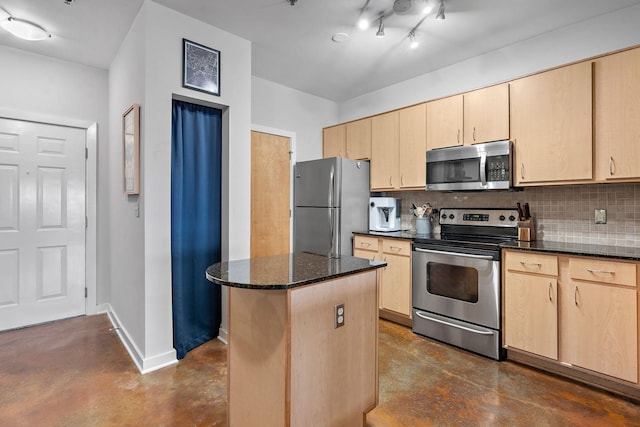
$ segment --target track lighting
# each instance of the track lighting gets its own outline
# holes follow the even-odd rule
[[[435,19],[440,20],[444,20],[445,18],[445,13],[444,0],[441,0],[439,10],[435,18]]]
[[[369,7],[371,0],[364,0],[364,5],[360,8],[356,25],[360,30],[365,30],[372,26],[375,28],[375,23],[378,23],[376,35],[379,39],[385,37],[385,19],[397,15],[418,15],[418,22],[405,33],[409,41],[409,45],[411,49],[415,49],[419,46],[419,42],[416,36],[416,32],[427,19],[435,14],[436,6],[438,6],[438,10],[435,18],[441,20],[445,20],[445,11],[444,0],[392,0],[393,6],[391,10],[385,10],[379,11],[377,15],[373,16]],[[337,42],[343,40],[337,40],[334,34],[333,41]]]
[[[419,43],[416,38],[415,33],[412,31],[409,35],[410,44],[410,48],[412,49],[416,49],[418,47]]]
[[[32,22],[16,18],[12,16],[7,17],[4,21],[0,21],[0,26],[13,35],[22,39],[30,41],[37,41],[46,39],[51,37],[51,34],[47,32],[44,28]]]
[[[379,22],[379,26],[378,30],[376,34],[377,37],[381,38],[385,36],[384,30],[384,26],[383,17],[380,17]]]

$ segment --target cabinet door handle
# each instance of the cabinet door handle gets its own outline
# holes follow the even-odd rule
[[[520,261],[520,264],[524,266],[537,266],[539,268],[543,265],[540,263],[535,263]]]
[[[599,270],[587,269],[588,272],[592,273],[609,274],[613,275],[616,273],[613,271]]]
[[[613,157],[611,155],[610,160],[609,167],[610,171],[610,175],[613,176],[614,174],[614,168],[615,166]]]
[[[525,164],[521,163],[521,179],[524,179],[525,178],[524,165]]]
[[[474,125],[473,130],[473,140],[475,143],[476,139],[476,128]]]
[[[578,305],[578,288],[576,285],[574,292],[574,302],[577,307]]]
[[[457,132],[457,143],[460,144],[460,129],[458,129]]]
[[[553,290],[552,284],[553,283],[549,282],[549,287],[548,291],[549,297],[549,301],[552,301],[552,288]]]
[[[361,242],[361,246],[370,247],[371,245],[371,243],[369,242]]]
[[[403,179],[404,175],[402,173],[401,178],[401,185],[404,185],[404,180]]]
[[[393,186],[392,181],[392,176],[390,176],[389,183],[390,186],[392,187]]]
[[[402,248],[400,247],[394,246],[390,246],[390,249],[392,250],[399,251],[397,252],[401,251]]]

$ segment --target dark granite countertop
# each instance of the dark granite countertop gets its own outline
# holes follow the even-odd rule
[[[368,231],[364,231],[360,232],[355,232],[352,234],[361,235],[367,235],[388,238],[406,239],[411,240],[425,235],[416,234],[415,232],[405,231],[390,232]]]
[[[281,255],[217,263],[208,267],[206,271],[206,278],[214,283],[226,286],[251,289],[274,290],[284,290],[384,267],[387,263],[380,261],[372,261],[350,256],[346,256],[336,259],[314,254],[300,252]]]
[[[512,249],[518,249],[542,252],[549,252],[573,255],[590,256],[594,256],[638,261],[640,258],[640,248],[633,247],[613,246],[590,244],[569,243],[548,241],[532,241],[530,242],[514,242],[501,244],[501,248]]]
[[[528,250],[533,251],[561,253],[571,255],[604,257],[640,261],[640,248],[635,247],[613,246],[590,244],[571,243],[539,240],[530,242],[518,241],[500,244],[502,248]],[[352,234],[377,236],[389,238],[407,239],[412,240],[422,238],[437,239],[440,237],[438,234],[422,235],[407,231],[389,232],[361,231]]]

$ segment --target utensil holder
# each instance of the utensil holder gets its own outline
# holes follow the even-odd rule
[[[526,220],[518,221],[518,241],[531,241],[535,240],[535,226],[533,218],[531,218]]]
[[[420,217],[416,218],[416,233],[418,234],[422,234],[426,235],[431,234],[431,223],[430,218],[426,217]]]

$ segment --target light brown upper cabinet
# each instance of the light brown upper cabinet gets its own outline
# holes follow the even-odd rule
[[[477,90],[464,94],[463,98],[464,106],[464,145],[469,145],[479,143],[502,140],[508,140],[510,136],[509,129],[509,85],[506,83]]]
[[[461,95],[452,96],[427,103],[427,148],[431,149],[462,145],[470,145],[485,142],[509,139],[509,84],[498,85],[480,89]]]
[[[427,129],[427,150],[460,145],[464,144],[463,125],[463,95],[458,95],[427,102],[426,107],[427,119],[426,123]]]
[[[372,117],[371,160],[371,191],[424,189],[426,184],[426,155],[426,108],[425,103]]]
[[[594,113],[596,178],[598,181],[639,178],[640,174],[640,51],[639,48],[600,58],[595,61],[594,83],[595,91],[595,109]]]
[[[393,111],[372,117],[371,126],[372,131],[371,142],[370,181],[371,186],[371,190],[391,190],[399,188],[400,180],[398,175],[399,163],[399,111]]]
[[[323,129],[323,158],[336,157],[345,157],[345,125],[335,125],[337,126],[328,127]]]
[[[593,179],[592,84],[592,62],[583,62],[527,77],[514,81],[510,85],[510,103],[511,135],[515,145],[514,178],[517,185],[523,185],[550,182],[566,182]]]
[[[371,155],[371,119],[369,118],[368,118],[346,123],[346,131],[345,135],[346,149],[346,157],[355,160],[369,160]]]
[[[426,183],[426,104],[421,104],[399,110],[400,133],[399,138],[399,161],[400,189],[425,189]]]

